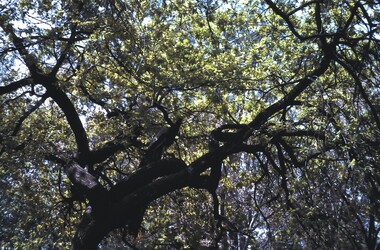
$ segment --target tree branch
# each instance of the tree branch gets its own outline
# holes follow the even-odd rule
[[[25,86],[30,85],[33,83],[33,79],[30,77],[28,77],[15,82],[13,82],[5,86],[0,86],[0,95],[1,95],[13,92]]]
[[[288,15],[279,9],[275,3],[273,1],[269,0],[265,0],[265,1],[270,7],[273,11],[273,12],[283,18],[283,19],[287,24],[290,30],[296,37],[302,41],[303,41],[306,39],[298,33],[290,19]]]
[[[154,162],[149,164],[144,168],[140,168],[130,176],[126,179],[117,183],[109,192],[109,196],[111,200],[117,200],[121,198],[139,188],[150,183],[154,180],[160,177],[169,175],[180,171],[186,168],[186,164],[182,160],[173,158],[171,159],[165,159]]]
[[[297,97],[309,86],[314,82],[314,80],[326,72],[329,67],[330,63],[335,52],[335,44],[329,45],[331,44],[326,44],[323,49],[324,56],[322,58],[318,68],[317,68],[309,75],[300,80],[298,84],[294,86],[294,88],[284,97],[280,100],[270,106],[259,113],[253,120],[249,125],[252,129],[257,129],[269,119],[273,115],[284,108],[292,103],[295,99]],[[250,136],[249,132],[246,136]]]
[[[33,76],[38,70],[37,64],[37,60],[35,56],[30,54],[29,53],[26,49],[26,47],[24,43],[24,39],[17,36],[12,26],[7,19],[7,18],[2,15],[0,17],[0,25],[2,29],[6,32],[12,41],[15,47],[18,51],[32,75]]]
[[[13,43],[19,52],[30,72],[31,73],[34,84],[39,83],[43,85],[47,89],[47,93],[58,105],[64,113],[69,124],[74,133],[78,149],[79,155],[86,155],[89,151],[87,135],[77,113],[76,109],[67,96],[56,84],[57,80],[54,73],[59,68],[55,68],[55,71],[48,75],[43,74],[37,65],[37,61],[36,57],[32,55],[25,49],[24,40],[16,35],[11,24],[2,16],[0,16],[0,25],[5,32],[9,35]],[[30,78],[27,78],[27,83],[24,81],[20,81],[10,86],[4,87],[7,89],[2,89],[3,92],[8,92],[30,83]]]
[[[82,162],[86,163],[89,159],[88,160],[89,147],[87,135],[82,123],[76,110],[73,104],[66,94],[66,93],[61,90],[55,83],[55,79],[44,75],[40,75],[40,79],[41,77],[43,86],[47,89],[47,93],[57,104],[61,109],[65,115],[70,127],[75,135],[75,139],[77,144],[79,157]]]
[[[377,111],[375,107],[369,99],[369,97],[364,88],[359,77],[355,74],[354,70],[347,64],[343,61],[341,60],[337,57],[335,57],[335,59],[340,65],[344,67],[354,80],[356,85],[358,86],[359,91],[363,98],[365,102],[369,107],[370,109],[378,129],[380,130],[380,119],[378,115]]]
[[[35,111],[44,103],[47,98],[47,97],[46,93],[41,99],[37,101],[37,102],[32,108],[25,112],[21,118],[18,121],[13,131],[12,136],[16,136],[22,125],[22,124],[27,117]]]
[[[290,16],[294,14],[300,10],[306,7],[315,3],[317,3],[320,1],[318,0],[314,1],[307,2],[303,4],[302,4],[298,7],[287,13],[287,16]]]
[[[67,43],[65,48],[61,54],[52,70],[51,70],[50,74],[53,76],[55,76],[65,60],[67,59],[67,55],[71,47],[76,41],[76,37],[77,33],[76,34],[77,23],[76,23],[72,26],[71,30],[71,34],[69,39]]]

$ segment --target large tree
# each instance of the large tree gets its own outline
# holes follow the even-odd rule
[[[257,248],[291,248],[330,249],[355,248],[378,249],[380,245],[380,152],[379,5],[379,1],[286,1],[282,0],[248,1],[123,1],[41,0],[27,1],[3,0],[0,4],[0,73],[0,123],[0,244],[6,248],[56,248],[95,249],[99,247],[164,248],[234,247],[238,249]]]

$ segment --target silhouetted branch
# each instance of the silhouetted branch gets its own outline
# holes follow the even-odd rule
[[[13,82],[5,86],[0,86],[0,95],[1,95],[13,92],[25,86],[29,85],[33,83],[33,79],[30,77],[24,79],[18,80],[20,81]]]

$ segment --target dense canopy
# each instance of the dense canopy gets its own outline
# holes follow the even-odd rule
[[[0,0],[0,246],[4,249],[181,249],[185,248],[258,249],[380,249],[380,3],[376,0],[308,0],[304,1],[274,0],[163,0],[159,1],[115,0]]]

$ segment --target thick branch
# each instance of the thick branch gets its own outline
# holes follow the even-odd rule
[[[93,151],[88,152],[88,154],[85,159],[83,159],[85,164],[93,164],[100,163],[106,160],[110,157],[115,154],[119,151],[124,149],[126,147],[121,143],[116,143],[110,142],[106,144],[101,148]]]
[[[236,137],[242,137],[247,129],[249,129],[248,125],[242,124],[226,124],[214,129],[211,133],[211,137],[215,140],[221,142],[229,142],[233,141]]]
[[[77,228],[77,230],[73,239],[72,242],[71,250],[83,250],[81,249],[90,250],[96,250],[100,242],[110,230],[105,224],[101,221],[94,220],[91,215],[92,211],[92,207],[88,207],[81,220]]]
[[[318,67],[309,75],[300,80],[298,84],[283,98],[270,106],[258,114],[255,118],[249,125],[252,129],[247,131],[245,137],[249,137],[252,131],[251,130],[257,129],[269,119],[274,114],[290,105],[295,99],[297,97],[320,76],[326,72],[329,67],[330,63],[332,59],[335,54],[337,39],[333,39],[330,45],[326,41],[325,37],[321,37],[322,48],[323,56]],[[287,23],[291,31],[300,39],[305,39],[298,34],[288,16],[277,7],[275,3],[270,0],[265,0],[275,13],[283,18]],[[318,25],[322,28],[321,23]]]
[[[134,173],[125,180],[121,181],[116,185],[109,191],[109,196],[111,200],[117,200],[121,198],[139,188],[152,182],[153,180],[163,176],[166,176],[180,171],[186,168],[186,164],[182,160],[178,159],[166,159],[148,164],[145,168],[140,168]]]
[[[12,26],[5,17],[1,16],[0,19],[0,25],[4,31],[8,34],[23,59],[31,74],[33,79],[33,83],[37,84],[38,83],[42,84],[47,90],[47,94],[54,100],[63,111],[70,126],[74,133],[80,155],[88,153],[89,149],[87,136],[85,131],[73,104],[67,96],[56,84],[57,79],[56,79],[55,75],[62,63],[67,53],[67,50],[62,54],[51,74],[47,75],[42,74],[40,69],[38,69],[37,60],[34,55],[30,54],[25,47],[25,39],[18,37],[14,31]],[[8,87],[3,87],[0,91],[7,92],[14,90],[24,85],[29,84],[30,78],[28,78],[24,81],[18,82]],[[73,32],[73,36],[75,37],[75,32]],[[70,47],[70,43],[66,46]]]
[[[1,95],[5,94],[10,93],[19,89],[25,86],[29,85],[33,83],[33,79],[29,77],[29,78],[22,79],[18,81],[14,82],[11,83],[5,86],[0,86],[0,95]]]
[[[90,214],[93,212],[91,211],[84,215],[73,241],[72,249],[96,249],[97,246],[103,238],[109,232],[114,229],[128,225],[130,229],[136,229],[136,223],[142,222],[140,220],[148,204],[152,201],[164,195],[187,186],[189,182],[188,173],[185,169],[181,171],[161,178],[155,181],[141,187],[129,194],[119,201],[109,203],[109,206],[102,223],[98,220],[93,218]]]
[[[270,117],[279,111],[285,108],[292,103],[295,99],[297,97],[309,86],[314,82],[314,80],[326,72],[330,64],[332,57],[335,53],[335,45],[327,45],[323,48],[324,56],[321,61],[319,67],[312,72],[311,74],[300,80],[300,82],[283,98],[270,106],[258,114],[255,118],[249,125],[251,128],[256,129],[266,122]]]
[[[64,168],[67,175],[71,182],[79,188],[85,192],[91,194],[95,192],[100,189],[104,189],[103,188],[98,182],[96,178],[90,174],[84,169],[75,161],[70,161],[72,162],[67,163]]]
[[[176,159],[166,159],[151,163],[144,168],[139,169],[127,179],[114,186],[107,195],[108,206],[106,216],[103,220],[104,224],[95,223],[93,218],[84,222],[83,228],[95,233],[94,234],[88,233],[78,241],[78,236],[74,239],[77,248],[79,249],[82,243],[84,247],[87,242],[96,243],[95,246],[103,239],[96,234],[100,232],[105,235],[111,230],[128,225],[128,228],[132,234],[136,233],[140,224],[145,211],[147,207],[150,203],[158,198],[176,190],[186,187],[190,187],[206,189],[211,192],[218,184],[220,177],[220,170],[221,162],[230,154],[245,150],[249,151],[260,150],[262,146],[253,146],[249,148],[243,146],[236,141],[226,144],[213,150],[196,160],[188,168],[182,160]],[[93,189],[94,180],[85,170],[75,169],[79,174],[84,172],[90,185],[89,190]],[[211,176],[201,175],[204,171],[212,167]],[[76,234],[80,236],[81,227]],[[83,183],[87,185],[87,180]]]
[[[85,130],[77,112],[73,104],[66,94],[56,85],[55,80],[56,79],[41,75],[42,81],[43,86],[47,89],[47,94],[54,100],[64,113],[70,127],[74,133],[78,149],[79,157],[86,163],[86,158],[89,151],[88,138]]]
[[[324,32],[323,31],[323,29],[321,17],[321,2],[318,1],[315,6],[315,17],[318,33]]]
[[[12,26],[9,22],[5,16],[0,16],[0,25],[3,30],[8,34],[14,45],[23,59],[26,65],[32,74],[32,75],[37,72],[37,61],[36,57],[30,54],[29,53],[26,49],[26,45],[24,43],[24,39],[17,36]]]
[[[101,232],[105,235],[110,231],[116,228],[128,225],[131,230],[135,230],[136,226],[138,226],[148,204],[156,199],[173,191],[181,189],[188,186],[197,186],[196,182],[204,179],[200,179],[198,174],[203,172],[210,167],[222,161],[231,151],[224,146],[213,151],[200,158],[193,163],[191,167],[187,167],[183,161],[176,159],[171,159],[163,160],[150,164],[145,168],[140,169],[126,180],[112,188],[107,195],[109,202],[106,218],[103,220],[105,225],[96,224],[93,219],[90,220],[84,224],[91,228],[92,232]],[[80,178],[82,185],[88,187],[89,192],[97,186],[95,180],[85,171],[75,167],[70,176],[79,176],[83,175],[86,178]],[[89,240],[93,235],[89,234],[80,240],[80,244],[76,243],[77,246],[83,243],[90,242]],[[108,229],[104,232],[99,228],[100,226]],[[96,237],[99,241],[95,244],[97,245],[103,237]]]

